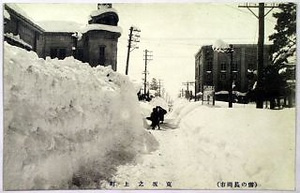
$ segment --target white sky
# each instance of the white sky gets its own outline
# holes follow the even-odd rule
[[[194,55],[200,49],[201,45],[208,44],[213,44],[217,39],[221,39],[229,43],[247,43],[256,44],[258,36],[258,19],[251,12],[244,8],[238,8],[238,4],[194,3],[190,2],[186,3],[171,3],[114,3],[113,6],[118,12],[120,21],[119,25],[123,30],[122,36],[119,38],[118,49],[118,72],[125,74],[125,70],[129,29],[131,25],[141,28],[139,48],[131,52],[130,57],[129,76],[137,81],[142,83],[143,73],[144,67],[143,52],[146,49],[153,51],[153,60],[148,62],[149,80],[153,78],[162,79],[163,84],[167,91],[172,96],[176,96],[179,92],[181,88],[186,88],[181,82],[188,81],[194,81],[195,77],[194,71],[195,67],[195,62]],[[97,7],[96,2],[91,4],[76,4],[72,3],[66,4],[18,4],[31,18],[37,21],[42,20],[56,20],[75,21],[86,25],[88,16]],[[268,43],[268,36],[274,32],[275,20],[270,12],[265,19],[265,43]],[[257,9],[252,10],[257,14]]]

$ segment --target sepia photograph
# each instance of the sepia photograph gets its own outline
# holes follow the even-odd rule
[[[170,191],[175,190],[248,191],[296,191],[297,139],[296,98],[297,32],[297,2],[291,2],[166,2],[102,2],[57,2],[53,3],[21,2],[3,2],[2,59],[2,99],[3,103],[2,144],[2,191],[107,190],[119,191],[130,190]]]

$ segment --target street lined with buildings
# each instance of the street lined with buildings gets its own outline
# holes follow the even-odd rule
[[[21,4],[9,3],[3,4],[3,67],[3,147],[3,185],[6,190],[138,189],[188,189],[295,190],[296,111],[296,3],[276,3],[217,4],[197,3],[153,3],[43,4]]]

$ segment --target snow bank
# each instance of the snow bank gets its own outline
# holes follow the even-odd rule
[[[157,106],[160,106],[166,110],[168,110],[168,104],[165,99],[164,99],[160,97],[154,97],[150,102],[150,104],[153,108]]]
[[[62,60],[41,59],[33,52],[28,52],[4,43],[4,157],[3,161],[4,167],[4,190],[90,188],[99,188],[103,179],[108,180],[113,174],[116,166],[130,162],[134,162],[137,154],[153,151],[158,145],[153,136],[144,130],[140,109],[134,89],[128,78],[117,73],[108,68],[101,67],[91,68],[88,64],[69,58]]]
[[[112,180],[117,183],[115,187],[107,185],[109,189],[170,189],[175,190],[196,189],[241,190],[247,190],[251,192],[255,190],[293,190],[295,186],[295,109],[287,109],[275,111],[255,108],[255,104],[243,105],[234,104],[234,108],[229,109],[227,103],[217,101],[215,106],[207,105],[200,102],[189,102],[183,99],[174,101],[174,109],[169,118],[161,126],[162,130],[150,130],[159,142],[160,146],[158,150],[143,156],[140,163],[136,165],[120,165]],[[179,119],[177,128],[169,129],[168,124],[175,119]],[[218,186],[219,182],[225,184],[224,188]],[[167,182],[171,183],[172,187],[168,186]],[[139,183],[143,181],[143,187]],[[128,187],[123,186],[127,183]]]
[[[257,189],[264,189],[291,190],[294,188],[295,176],[295,109],[286,109],[278,111],[262,109],[257,109],[251,105],[244,106],[240,105],[235,108],[229,109],[220,104],[218,109],[211,106],[201,106],[199,101],[193,103],[181,106],[178,111],[178,117],[181,121],[179,125],[180,129],[178,135],[182,136],[181,140],[191,149],[187,157],[194,157],[181,170],[191,174],[180,181],[177,187],[211,188],[216,187],[216,182],[256,182],[258,185]],[[196,183],[193,179],[197,179]]]
[[[172,120],[172,124],[178,125],[183,117],[188,116],[188,114],[193,112],[193,110],[200,106],[201,106],[201,102],[192,102],[192,103],[185,99],[181,99],[179,98],[174,101],[173,111],[172,111],[169,116]]]

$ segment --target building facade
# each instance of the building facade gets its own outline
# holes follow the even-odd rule
[[[231,61],[229,53],[225,53],[219,52],[213,50],[211,45],[205,45],[207,46],[202,46],[200,50],[196,53],[195,58],[195,93],[203,93],[207,87],[214,88],[215,93],[220,93],[224,91],[229,91],[230,82],[230,69],[227,68]],[[253,84],[253,79],[248,77],[249,73],[257,70],[257,44],[234,44],[233,47],[234,53],[233,51],[232,72],[233,85],[233,90],[242,93],[246,93],[250,88]],[[269,65],[271,61],[270,49],[270,45],[266,45],[264,51],[264,66]]]
[[[93,67],[98,65],[107,66],[111,66],[113,70],[117,71],[117,47],[118,39],[121,34],[121,29],[118,25],[119,18],[116,10],[112,8],[112,4],[98,4],[97,9],[91,13],[86,25],[72,25],[68,27],[66,23],[64,26],[54,22],[50,25],[37,24],[24,13],[19,7],[14,4],[4,4],[4,40],[13,45],[21,47],[30,50],[35,51],[39,57],[44,58],[48,57],[62,59],[66,57],[72,56],[80,61],[89,63]]]

